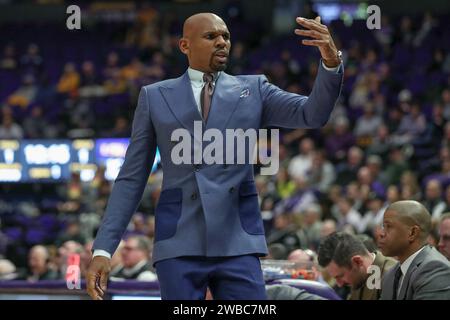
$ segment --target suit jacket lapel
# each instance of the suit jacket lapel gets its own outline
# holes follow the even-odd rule
[[[404,277],[399,295],[399,300],[403,300],[407,298],[407,294],[411,277],[417,269],[424,259],[430,248],[427,246],[415,257],[410,266],[405,276]]]
[[[206,126],[206,129],[212,128],[216,128],[222,131],[226,126],[231,116],[237,107],[240,98],[241,86],[240,82],[234,77],[222,72],[217,81],[215,87],[212,99],[211,107]]]
[[[202,118],[198,110],[193,94],[191,85],[187,71],[186,71],[184,75],[175,80],[171,85],[160,87],[160,91],[171,111],[181,124],[194,136],[194,121],[198,121],[202,122]]]

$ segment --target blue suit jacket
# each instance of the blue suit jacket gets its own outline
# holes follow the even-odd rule
[[[187,72],[179,78],[167,80],[143,87],[140,93],[135,113],[131,140],[124,163],[115,182],[100,229],[97,234],[93,249],[101,249],[113,254],[129,222],[139,203],[151,169],[157,146],[160,150],[163,173],[162,191],[155,212],[155,232],[153,262],[180,256],[233,256],[247,254],[266,255],[267,249],[254,181],[252,164],[237,165],[205,164],[195,166],[191,164],[175,165],[171,160],[171,151],[175,144],[170,138],[173,131],[178,128],[185,128],[193,134],[194,121],[202,121],[194,99],[189,77]],[[257,129],[267,127],[308,128],[320,128],[326,123],[340,93],[343,76],[343,66],[338,73],[326,71],[320,62],[318,74],[312,91],[309,97],[286,92],[268,82],[265,76],[232,76],[222,72],[216,84],[208,120],[205,129],[216,128],[225,134],[225,129]]]

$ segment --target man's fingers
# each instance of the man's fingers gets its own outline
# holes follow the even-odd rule
[[[107,286],[108,274],[106,272],[102,272],[100,276],[100,287],[103,292],[105,292],[107,288]]]
[[[307,36],[316,39],[323,39],[324,35],[317,31],[313,30],[309,30],[295,29],[295,33],[298,35]]]
[[[317,16],[314,20],[320,24],[321,22],[321,17],[319,16]]]
[[[318,47],[325,45],[329,43],[329,41],[327,40],[308,40],[304,39],[306,40],[302,40],[302,42],[304,45],[313,46],[320,46]]]
[[[314,20],[302,18],[303,17],[298,17],[296,20],[300,25],[308,29],[310,29],[318,31],[322,33],[328,33],[328,29],[323,25]]]
[[[95,300],[98,300],[99,296],[98,297],[98,292],[96,283],[96,279],[95,275],[88,277],[87,286],[87,291],[91,298]]]
[[[96,291],[99,297],[102,298],[104,295],[104,291],[97,282],[96,287]]]

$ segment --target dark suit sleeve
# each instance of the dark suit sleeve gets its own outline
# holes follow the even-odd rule
[[[446,265],[440,261],[433,261],[426,264],[426,266],[421,269],[420,273],[415,276],[416,281],[413,285],[413,300],[450,300],[450,269],[448,265]]]
[[[343,65],[341,65],[338,72],[334,72],[325,70],[320,62],[316,79],[311,93],[309,97],[287,92],[272,84],[270,84],[265,76],[260,77],[260,89],[263,106],[263,114],[261,127],[308,128],[319,128],[326,124],[333,108],[339,96],[341,89],[343,77]]]
[[[140,92],[132,126],[132,133],[131,140],[126,153],[125,160],[116,179],[109,198],[105,214],[100,228],[98,232],[93,246],[93,250],[99,249],[107,251],[112,255],[116,249],[126,228],[140,201],[152,167],[156,151],[156,136],[151,120],[149,107],[147,99],[147,93],[144,86]]]

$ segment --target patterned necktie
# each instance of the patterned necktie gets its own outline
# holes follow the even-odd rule
[[[402,271],[400,267],[396,271],[394,279],[393,292],[393,296],[392,300],[397,300],[397,296],[398,290],[400,279],[402,275]]]
[[[203,119],[206,123],[208,117],[211,105],[212,96],[213,92],[213,75],[208,73],[204,73],[203,78],[205,84],[202,89],[201,94],[201,107]]]

